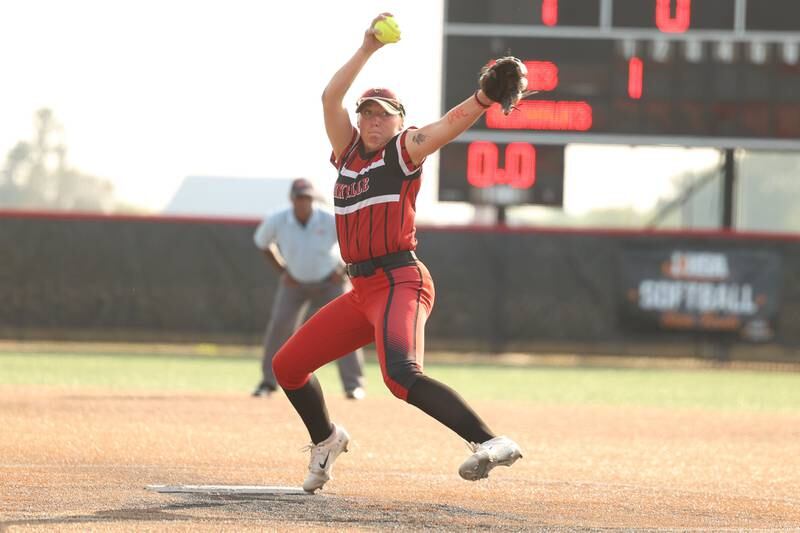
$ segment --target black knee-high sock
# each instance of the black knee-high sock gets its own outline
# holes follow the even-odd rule
[[[476,413],[472,410],[458,393],[444,384],[422,374],[409,389],[407,397],[407,402],[417,407],[451,429],[468,442],[481,443],[494,437],[494,435]]]
[[[306,426],[313,443],[317,444],[323,441],[331,435],[332,427],[326,407],[322,390],[317,378],[312,374],[310,379],[302,388],[294,390],[284,390],[286,395],[300,416]]]

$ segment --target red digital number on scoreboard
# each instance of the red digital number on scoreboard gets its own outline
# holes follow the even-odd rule
[[[628,64],[628,94],[631,99],[640,99],[642,95],[643,75],[643,64],[641,59],[635,56],[629,59]]]
[[[691,15],[691,0],[656,0],[655,22],[658,29],[665,33],[682,33],[687,31],[690,25]]]
[[[558,0],[543,0],[542,3],[541,14],[542,24],[549,26],[555,26],[558,21]]]
[[[655,7],[654,18],[656,27],[663,33],[681,33],[685,32],[689,29],[691,21],[691,0],[655,0]],[[541,20],[544,25],[549,26],[556,26],[558,22],[559,3],[558,0],[542,0],[541,9]]]
[[[468,146],[467,157],[467,181],[476,188],[487,188],[499,185],[507,185],[516,189],[528,189],[536,183],[536,151],[535,147],[527,143],[516,142],[507,144],[505,151],[505,168],[499,168],[499,151],[496,143],[485,141],[475,141]]]

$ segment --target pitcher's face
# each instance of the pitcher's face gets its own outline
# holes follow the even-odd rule
[[[367,151],[374,151],[381,148],[393,137],[403,129],[403,117],[400,115],[395,115],[388,112],[379,104],[374,102],[368,102],[363,106],[361,111],[358,115],[358,128]]]

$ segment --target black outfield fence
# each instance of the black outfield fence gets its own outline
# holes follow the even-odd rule
[[[0,240],[3,244],[0,268],[0,298],[4,303],[0,312],[0,337],[16,339],[92,340],[119,341],[192,341],[249,342],[256,339],[267,315],[269,297],[276,282],[267,272],[260,252],[254,247],[252,237],[256,222],[177,219],[31,216],[0,218]]]
[[[679,356],[772,360],[800,360],[800,236],[706,232],[652,232],[457,228],[420,228],[418,254],[434,276],[437,298],[427,329],[427,347],[438,350],[502,352],[513,351]],[[22,340],[87,340],[133,342],[181,342],[260,343],[277,280],[251,241],[257,220],[116,217],[5,213],[0,219],[0,338]]]

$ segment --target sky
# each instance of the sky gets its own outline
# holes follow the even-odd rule
[[[334,171],[328,162],[330,150],[323,126],[320,94],[334,72],[355,52],[372,18],[383,10],[394,14],[402,30],[402,41],[379,50],[356,80],[345,102],[351,105],[366,87],[391,86],[407,104],[407,124],[422,126],[441,117],[442,0],[352,0],[278,3],[261,0],[117,0],[1,0],[0,5],[0,68],[4,80],[0,87],[0,157],[4,158],[17,141],[31,138],[35,110],[48,106],[63,127],[69,165],[112,182],[118,199],[158,212],[168,203],[186,176],[209,176],[257,178],[307,176],[325,188],[334,182]],[[678,173],[716,163],[714,150],[679,150],[680,157],[664,149],[582,146],[569,147],[565,183],[565,210],[577,214],[599,207],[631,207],[644,211],[670,190],[672,178]],[[428,161],[419,203],[421,208],[436,203],[438,160],[434,157]],[[620,166],[621,157],[632,163]]]

